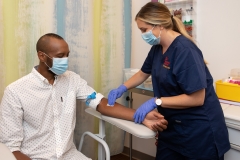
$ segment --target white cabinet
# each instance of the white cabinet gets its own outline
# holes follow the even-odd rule
[[[227,160],[239,160],[240,158],[240,151],[238,150],[232,149],[232,148],[225,154],[224,159]]]
[[[240,106],[236,106],[228,104],[223,104],[221,103],[224,114],[226,124],[228,129],[229,135],[229,139],[231,144],[231,148],[225,155],[225,160],[239,160],[240,158]]]
[[[194,1],[192,0],[174,0],[172,1],[167,1],[163,3],[166,5],[179,4],[193,3],[192,2]]]

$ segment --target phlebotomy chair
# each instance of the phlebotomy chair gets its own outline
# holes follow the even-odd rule
[[[110,160],[110,151],[108,146],[104,140],[105,136],[105,122],[107,122],[118,127],[119,128],[137,137],[147,139],[155,137],[156,133],[145,126],[141,124],[136,124],[133,122],[121,119],[105,116],[103,115],[99,112],[91,108],[88,108],[84,110],[86,111],[86,112],[98,118],[99,118],[99,132],[98,134],[94,134],[90,132],[84,132],[80,140],[79,149],[79,151],[81,151],[84,139],[85,136],[88,135],[98,141],[98,160],[105,160],[105,156],[106,158],[106,160]],[[130,160],[132,158],[130,154]],[[131,150],[131,145],[130,148]],[[104,151],[103,149],[104,147]]]
[[[7,146],[1,143],[0,144],[0,160],[16,160],[16,159],[13,154],[7,147]]]

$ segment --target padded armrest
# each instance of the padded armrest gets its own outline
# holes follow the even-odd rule
[[[135,124],[134,122],[126,120],[110,117],[102,115],[101,114],[101,113],[97,111],[92,108],[88,108],[84,110],[86,111],[86,112],[113,125],[114,125],[123,130],[129,133],[130,133],[135,136],[140,138],[144,138],[146,139],[155,137],[156,133],[148,128],[142,124]]]
[[[88,108],[84,110],[86,111],[84,112],[86,112],[100,119],[102,119],[102,114],[94,109],[92,108]]]

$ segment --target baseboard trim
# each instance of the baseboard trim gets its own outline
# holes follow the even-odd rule
[[[155,160],[155,157],[153,157],[144,153],[140,152],[136,150],[132,149],[132,157],[136,158],[134,159],[143,160]],[[124,146],[123,153],[124,154],[128,156],[129,156],[129,148]]]

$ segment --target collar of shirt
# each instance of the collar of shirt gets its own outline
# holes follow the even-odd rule
[[[32,73],[41,83],[42,81],[43,86],[48,85],[50,85],[48,80],[43,76],[39,73],[37,69],[38,69],[38,66],[35,66],[32,70],[31,74]],[[62,75],[55,75],[55,78],[53,86],[54,85],[55,85],[57,81],[57,78],[58,80],[61,76],[65,76],[65,73],[67,72],[63,73]]]

